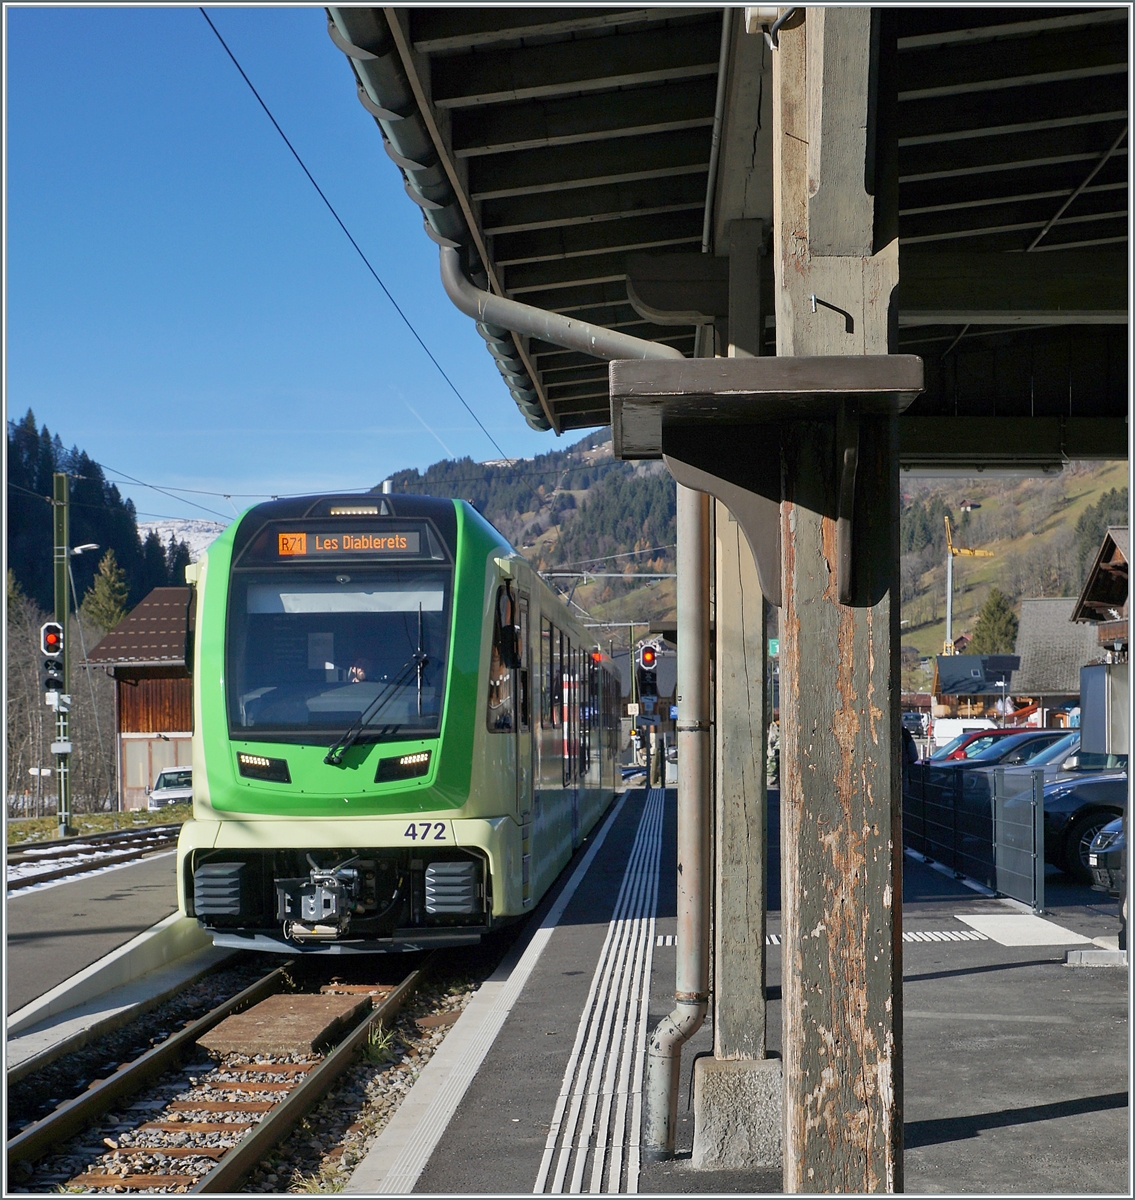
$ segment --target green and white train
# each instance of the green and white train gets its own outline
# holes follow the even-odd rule
[[[195,589],[194,646],[193,818],[183,829],[178,844],[178,904],[222,945],[272,951],[327,953],[400,951],[470,942],[531,910],[607,807],[619,783],[619,676],[555,594],[484,518],[464,501],[386,494],[278,500],[251,508],[187,572]]]

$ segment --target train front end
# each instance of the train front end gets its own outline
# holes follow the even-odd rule
[[[222,945],[275,951],[333,953],[408,950],[474,941],[518,906],[508,879],[519,839],[502,799],[485,783],[495,764],[478,761],[477,730],[459,715],[477,710],[486,601],[486,565],[502,544],[498,534],[463,503],[417,496],[280,500],[251,509],[215,542],[190,576],[198,592],[195,648],[194,819],[183,828],[178,851],[179,904]]]

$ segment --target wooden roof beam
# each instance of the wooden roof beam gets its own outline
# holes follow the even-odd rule
[[[635,8],[619,9],[557,8],[552,9],[424,6],[410,11],[415,50],[428,54],[458,51],[487,46],[505,41],[617,29],[629,25],[644,25],[705,14],[705,8]]]
[[[1087,78],[1126,70],[1127,43],[1126,29],[1113,22],[1107,28],[1089,27],[1073,32],[1061,31],[1031,38],[1027,46],[1006,46],[1002,41],[956,44],[948,48],[938,46],[900,51],[897,62],[900,101],[927,95],[955,95],[978,90],[994,90],[1062,79]]]
[[[911,99],[898,104],[899,147],[914,143],[907,140],[916,138],[921,142],[987,136],[1002,132],[1023,132],[1016,128],[1023,125],[1037,128],[1056,127],[1053,123],[1071,118],[1111,113],[1125,108],[1128,90],[1125,70],[1096,79],[1089,85],[1078,79],[1015,86],[995,93],[985,92]]]
[[[474,199],[483,200],[585,187],[684,174],[703,174],[709,169],[710,139],[708,131],[697,129],[593,144],[578,149],[548,148],[529,151],[520,154],[468,159],[469,187]]]
[[[468,157],[582,143],[712,125],[716,82],[712,77],[688,81],[681,89],[666,84],[638,88],[618,93],[617,98],[608,93],[581,95],[540,102],[530,101],[453,110],[451,134],[456,157]]]
[[[714,9],[712,19],[693,22],[681,37],[675,37],[673,29],[663,28],[606,37],[588,38],[499,51],[487,51],[436,58],[432,62],[432,100],[437,107],[453,109],[467,106],[534,99],[587,91],[608,91],[647,83],[680,82],[717,74],[721,18]]]
[[[900,37],[896,44],[900,53],[942,46],[971,46],[985,42],[998,41],[1048,32],[1060,32],[1073,29],[1125,21],[1128,15],[1125,8],[1116,7],[1102,10],[1087,10],[1055,17],[988,24],[967,24],[964,28],[948,29]],[[967,10],[938,10],[946,19],[964,13],[963,20],[969,22],[975,20],[973,14],[995,16],[998,10]]]
[[[701,236],[701,214],[694,209],[682,212],[650,217],[629,216],[622,220],[564,227],[495,237],[493,245],[494,258],[499,267],[587,255],[605,251],[630,250],[685,242]]]
[[[620,219],[628,217],[703,209],[705,198],[705,180],[701,172],[689,175],[673,175],[651,180],[632,180],[585,189],[565,189],[558,192],[523,195],[483,201],[481,209],[482,226],[486,234],[493,235]]]
[[[1127,321],[1127,256],[1125,250],[1068,250],[1060,254],[988,253],[909,251],[904,243],[900,256],[900,277],[895,299],[900,326],[961,324],[1121,324]]]
[[[505,290],[511,295],[557,288],[574,287],[594,283],[603,283],[624,279],[626,275],[626,253],[620,252],[612,254],[599,254],[525,264],[508,268],[504,273]]]

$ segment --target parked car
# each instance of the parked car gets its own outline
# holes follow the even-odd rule
[[[149,794],[147,807],[149,811],[157,811],[171,804],[191,802],[193,797],[191,768],[165,768],[159,772],[153,788]]]
[[[951,749],[952,743],[930,757],[930,761],[936,766],[952,765],[961,762],[986,766],[999,765],[1017,765],[1028,761],[1066,736],[1062,730],[1039,730],[999,729],[964,735],[957,740],[961,743]]]
[[[912,710],[902,712],[902,727],[907,730],[914,736],[920,737],[924,735],[926,723],[926,719],[923,713]]]
[[[1123,818],[1117,818],[1104,826],[1096,835],[1089,848],[1088,863],[1093,879],[1092,890],[1105,891],[1109,896],[1120,897],[1126,890],[1125,872],[1125,839]]]
[[[1128,800],[1127,772],[1108,771],[1078,776],[1058,778],[1044,787],[1045,857],[1081,883],[1092,883],[1092,875],[1089,857],[1093,840],[1104,827],[1126,812]]]
[[[1045,730],[1017,731],[1008,737],[997,739],[988,746],[968,755],[966,761],[974,764],[1005,766],[1031,765],[1035,759],[1056,744],[1064,740],[1065,734],[1061,729]]]

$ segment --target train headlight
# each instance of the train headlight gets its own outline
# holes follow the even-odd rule
[[[404,755],[384,758],[379,761],[375,779],[376,783],[410,779],[428,774],[432,751],[426,750]]]
[[[238,771],[242,776],[258,780],[285,783],[292,783],[287,761],[283,759],[266,757],[259,755],[241,752],[237,754]]]

